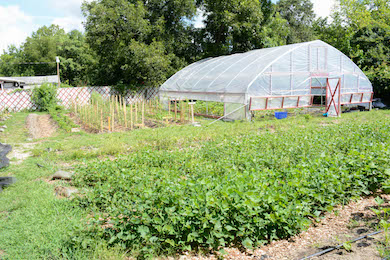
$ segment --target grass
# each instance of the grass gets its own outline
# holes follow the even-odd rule
[[[190,149],[201,149],[210,142],[221,143],[228,141],[231,137],[244,138],[246,134],[259,135],[270,134],[275,135],[292,131],[310,131],[319,127],[328,128],[352,121],[363,124],[390,117],[390,112],[374,111],[368,113],[354,113],[346,114],[339,118],[328,118],[299,116],[281,121],[267,118],[254,122],[241,122],[227,123],[219,122],[208,127],[209,120],[201,120],[203,127],[183,126],[173,126],[165,128],[135,130],[131,132],[94,134],[82,132],[78,133],[70,133],[60,130],[52,137],[39,140],[33,151],[34,156],[28,159],[19,165],[12,164],[9,168],[0,170],[0,176],[12,175],[18,179],[16,184],[5,189],[0,195],[0,253],[0,258],[9,259],[123,259],[126,250],[116,247],[109,246],[106,240],[98,238],[80,237],[74,242],[75,236],[85,229],[86,219],[93,213],[80,207],[73,201],[56,198],[54,194],[55,184],[46,182],[46,178],[57,170],[74,165],[84,164],[96,159],[114,158],[125,155],[129,156],[140,151],[186,151]],[[4,133],[0,133],[0,142],[15,144],[29,143],[25,123],[27,113],[16,113],[5,123],[8,127]],[[37,163],[44,166],[44,168],[37,167]]]

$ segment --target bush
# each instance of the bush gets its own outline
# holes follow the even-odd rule
[[[33,102],[38,108],[41,111],[49,111],[50,108],[57,105],[58,100],[57,97],[57,87],[52,85],[53,84],[45,83],[39,87],[35,87],[32,91],[32,96],[31,98]]]

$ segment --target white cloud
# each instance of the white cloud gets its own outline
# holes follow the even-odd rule
[[[335,6],[336,2],[336,0],[312,0],[313,4],[313,7],[314,11],[318,17],[329,17],[334,6]]]
[[[204,18],[205,12],[203,10],[199,9],[197,11],[197,15],[194,19],[193,23],[195,28],[204,28],[205,26],[204,22]]]
[[[84,30],[82,23],[85,19],[82,14],[81,10],[81,6],[83,2],[91,2],[95,0],[59,0],[53,1],[51,0],[50,3],[52,7],[59,10],[65,14],[66,16],[53,19],[52,23],[58,25],[63,28],[68,32],[75,29],[82,31]]]
[[[82,24],[83,20],[82,18],[78,17],[62,17],[60,18],[55,18],[52,22],[52,24],[54,24],[58,25],[62,28],[67,32],[68,32],[75,29],[82,31],[84,30],[84,28]]]
[[[0,6],[0,53],[2,53],[9,45],[13,44],[18,46],[30,35],[32,31],[36,30],[38,27],[34,22],[33,17],[26,14],[21,10],[19,6]]]

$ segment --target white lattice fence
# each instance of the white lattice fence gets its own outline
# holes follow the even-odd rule
[[[60,100],[61,105],[65,106],[64,107],[68,108],[73,104],[77,103],[79,105],[83,105],[87,104],[90,100],[93,92],[97,92],[103,96],[103,98],[107,99],[110,97],[111,89],[110,87],[84,87],[82,88],[62,88],[58,90],[57,98]]]
[[[77,103],[78,105],[82,105],[86,104],[90,101],[92,93],[95,92],[101,94],[104,99],[108,99],[111,95],[117,95],[114,90],[111,89],[111,87],[84,87],[80,88],[62,88],[58,89],[57,97],[60,101],[59,103],[67,108],[69,108],[72,104]],[[37,108],[31,100],[31,90],[5,90],[0,92],[0,111],[7,109],[11,112],[19,112],[23,110],[36,110]],[[126,101],[128,104],[144,100],[148,100],[156,97],[158,93],[158,88],[146,88],[139,91],[126,94],[125,97]]]

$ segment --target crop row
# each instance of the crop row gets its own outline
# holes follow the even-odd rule
[[[332,210],[335,205],[346,203],[349,199],[377,190],[389,178],[390,158],[390,123],[383,121],[362,124],[352,122],[331,126],[301,128],[297,126],[278,134],[254,132],[239,136],[228,137],[222,142],[207,141],[201,148],[167,151],[140,151],[130,156],[110,161],[96,161],[80,166],[75,181],[76,185],[87,190],[86,195],[78,199],[78,203],[94,212],[99,212],[91,222],[90,234],[105,237],[110,244],[118,244],[126,248],[141,251],[143,255],[173,253],[179,251],[205,249],[217,250],[227,246],[255,247],[273,240],[290,237],[312,224],[310,219],[319,217],[323,212]]]

